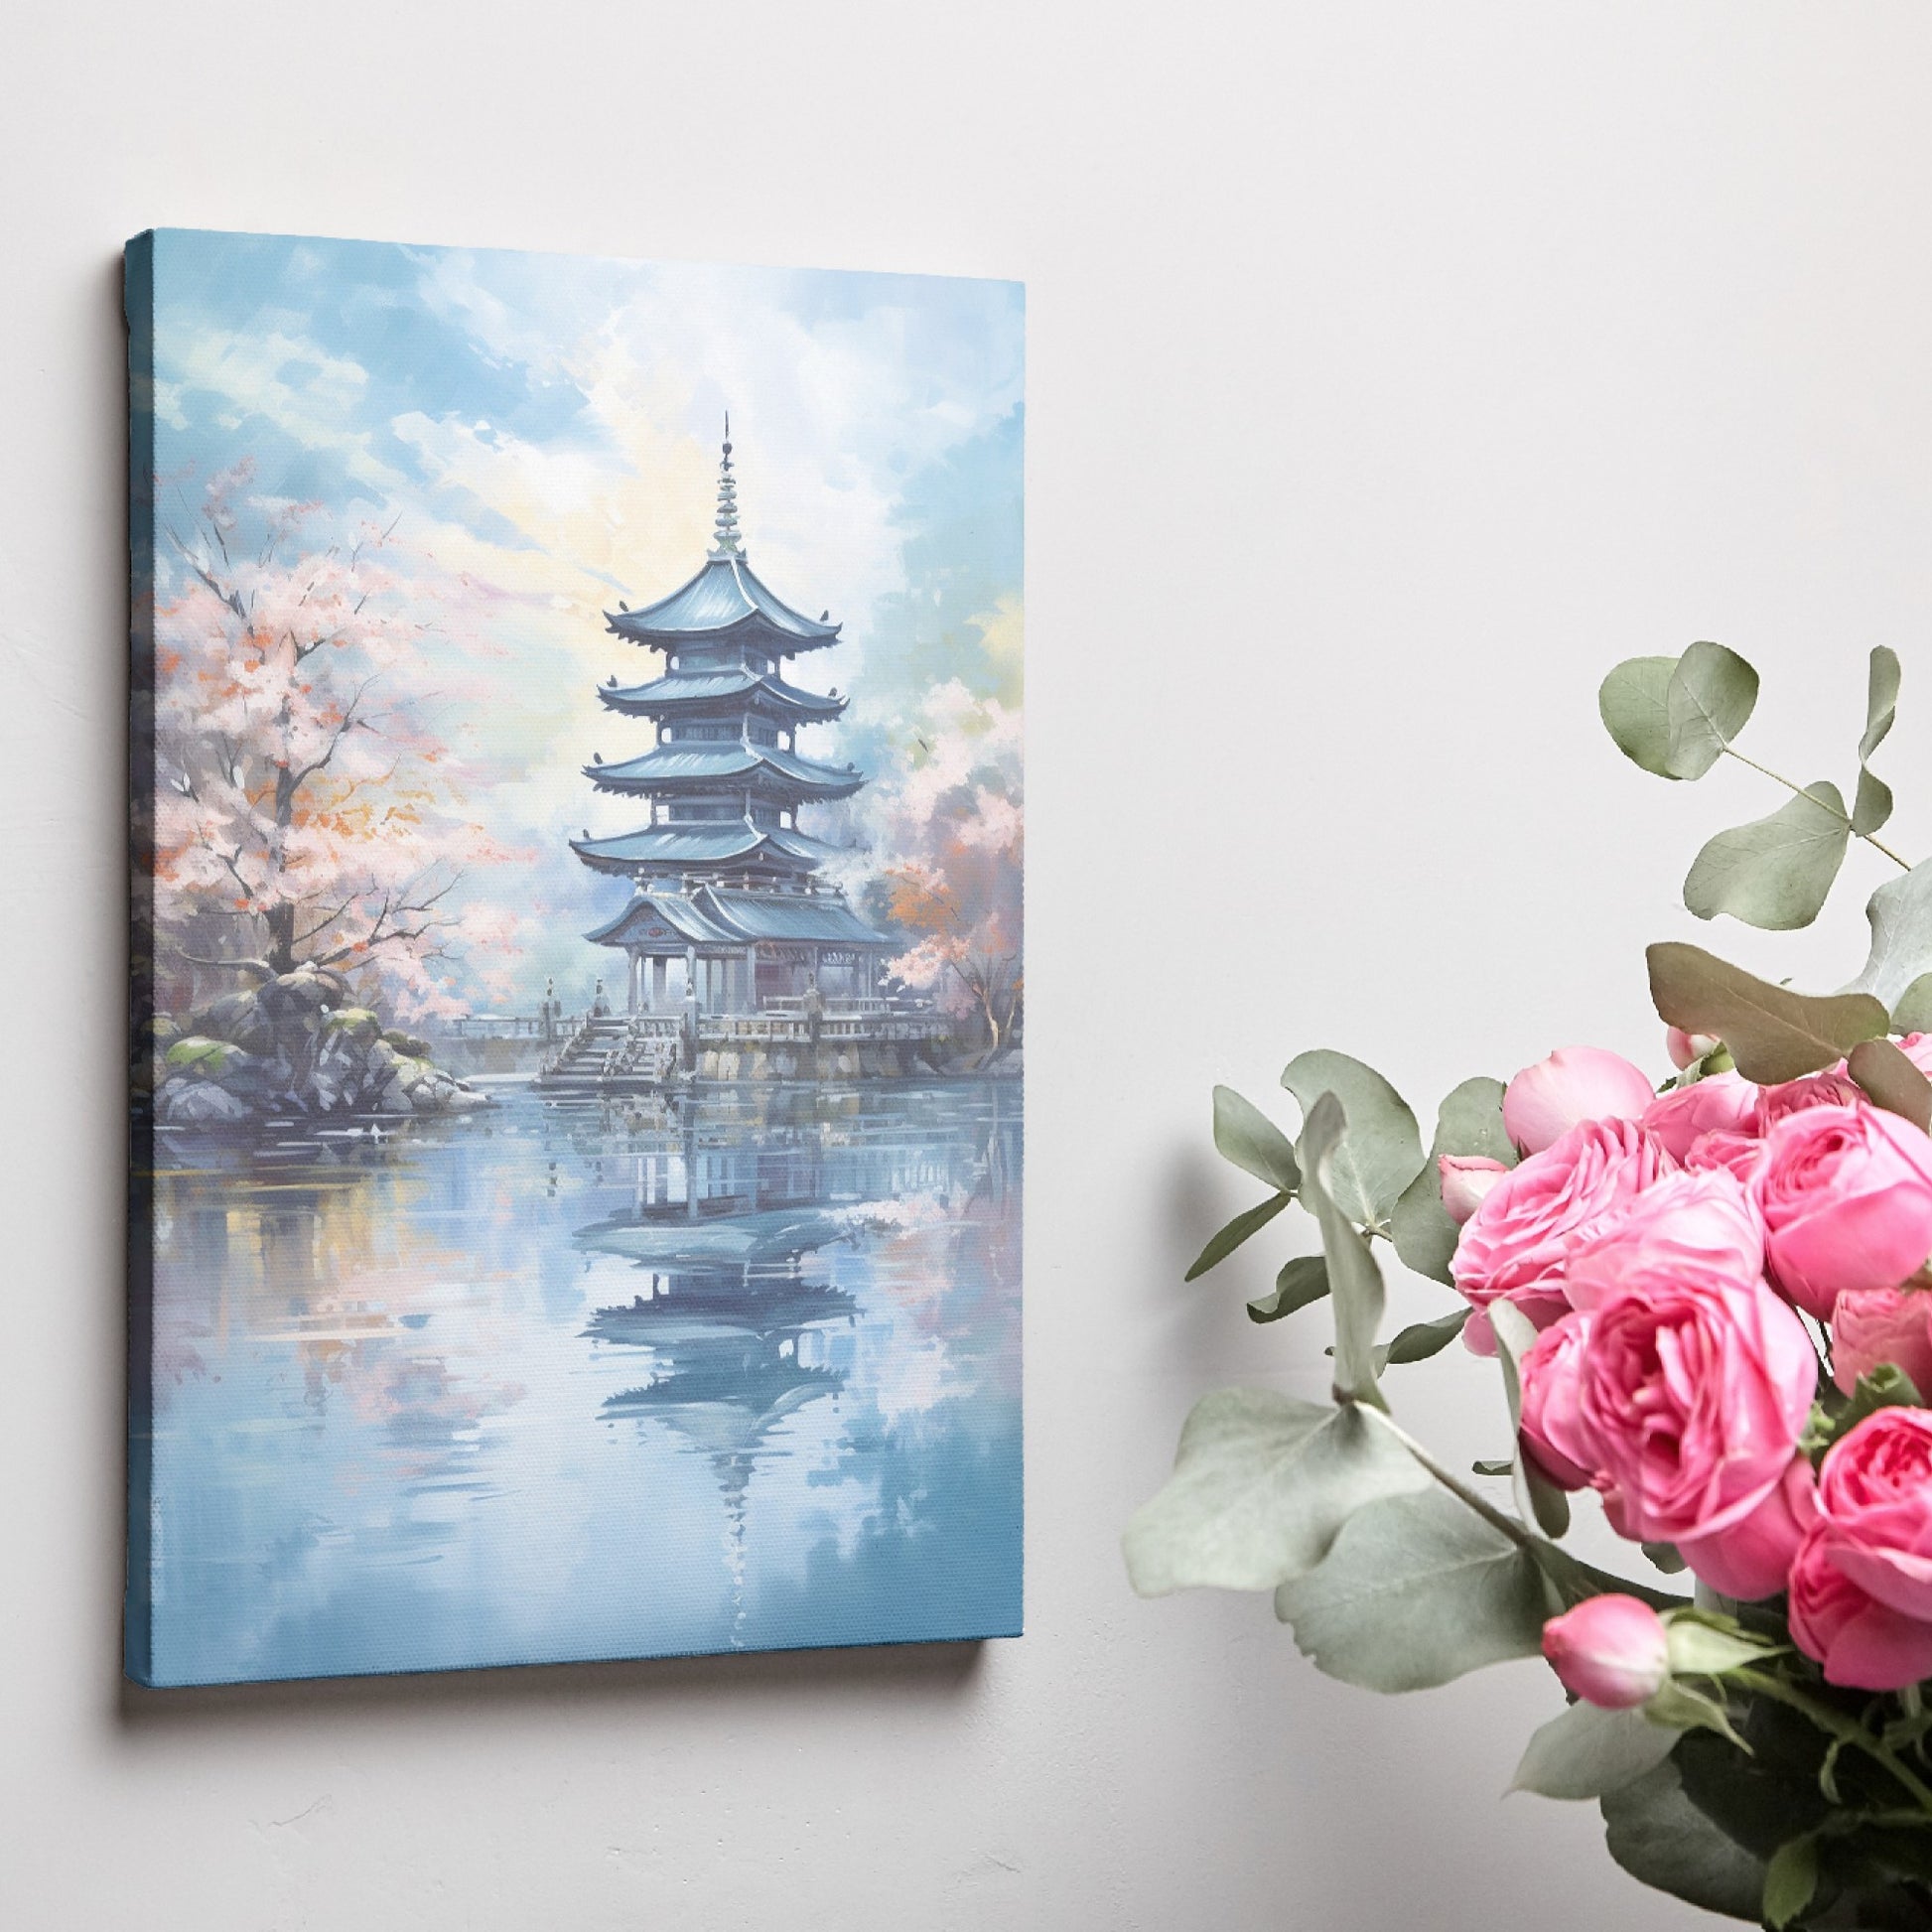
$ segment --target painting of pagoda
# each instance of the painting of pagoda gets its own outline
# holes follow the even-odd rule
[[[609,631],[657,655],[651,677],[623,685],[614,676],[597,694],[608,711],[652,727],[654,743],[637,757],[583,767],[596,790],[641,801],[647,822],[619,836],[573,838],[570,848],[589,869],[632,882],[629,903],[587,937],[624,957],[622,1012],[593,1009],[540,1078],[551,1089],[615,1091],[676,1078],[802,1078],[903,1076],[945,1029],[932,1016],[893,1011],[877,993],[885,962],[906,948],[854,912],[842,888],[824,879],[826,864],[850,853],[802,829],[800,808],[852,798],[867,781],[855,764],[832,765],[800,750],[799,735],[841,717],[850,700],[791,682],[790,661],[836,644],[842,627],[825,613],[813,621],[784,604],[755,575],[740,529],[730,426],[726,417],[712,545],[700,570],[674,593],[642,609],[605,613]]]
[[[1024,298],[1014,283],[661,264],[160,230],[127,250],[132,566],[129,1468],[125,1672],[142,1687],[1015,1636],[1023,1626],[1021,1310],[1025,1101]]]

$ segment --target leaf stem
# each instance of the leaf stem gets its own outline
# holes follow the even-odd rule
[[[1841,819],[1863,840],[1908,873],[1913,869],[1911,863],[1871,834],[1858,832],[1850,814],[1833,808],[1811,791],[1726,745],[1724,754],[1790,790],[1793,794],[1806,797]]]
[[[1801,1713],[1829,1735],[1874,1759],[1905,1789],[1928,1816],[1932,1816],[1932,1788],[1919,1778],[1890,1747],[1839,1712],[1779,1678],[1746,1668],[1726,1672],[1723,1681],[1749,1690]]]
[[[1363,1408],[1363,1413],[1386,1430],[1433,1478],[1493,1527],[1525,1551],[1532,1551],[1537,1540],[1519,1520],[1498,1509],[1484,1497],[1464,1484],[1383,1410]]]

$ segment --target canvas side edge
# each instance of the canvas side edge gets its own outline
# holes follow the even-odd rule
[[[155,419],[154,414],[154,230],[129,241],[124,254],[124,310],[128,332],[128,463],[129,657],[128,712],[129,813],[126,875],[130,889],[128,1061],[130,1071],[127,1220],[127,1564],[124,1601],[123,1668],[129,1679],[154,1684],[153,1634],[152,1125],[135,1107],[132,1080],[143,1028],[153,1009],[153,930],[154,678]]]

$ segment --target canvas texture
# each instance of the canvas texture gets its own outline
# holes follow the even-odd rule
[[[155,1686],[1017,1635],[1022,1625],[1021,1254],[1025,1052],[1022,489],[1024,301],[1015,283],[665,264],[160,229],[128,245],[133,815],[127,1674]]]

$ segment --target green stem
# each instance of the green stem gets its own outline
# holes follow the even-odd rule
[[[1873,1758],[1907,1791],[1926,1815],[1932,1815],[1932,1790],[1888,1746],[1841,1713],[1782,1680],[1747,1668],[1726,1672],[1723,1681],[1781,1703],[1807,1717],[1826,1733]]]
[[[1493,1527],[1525,1551],[1532,1550],[1538,1540],[1515,1518],[1500,1510],[1445,1467],[1428,1449],[1405,1431],[1384,1411],[1363,1407],[1362,1413],[1384,1428],[1434,1479]]]
[[[1807,797],[1827,811],[1841,818],[1856,835],[1905,871],[1912,871],[1911,863],[1872,835],[1857,832],[1850,815],[1840,810],[1836,810],[1815,794],[1779,773],[1727,746],[1724,754],[1781,785],[1796,795]]]

